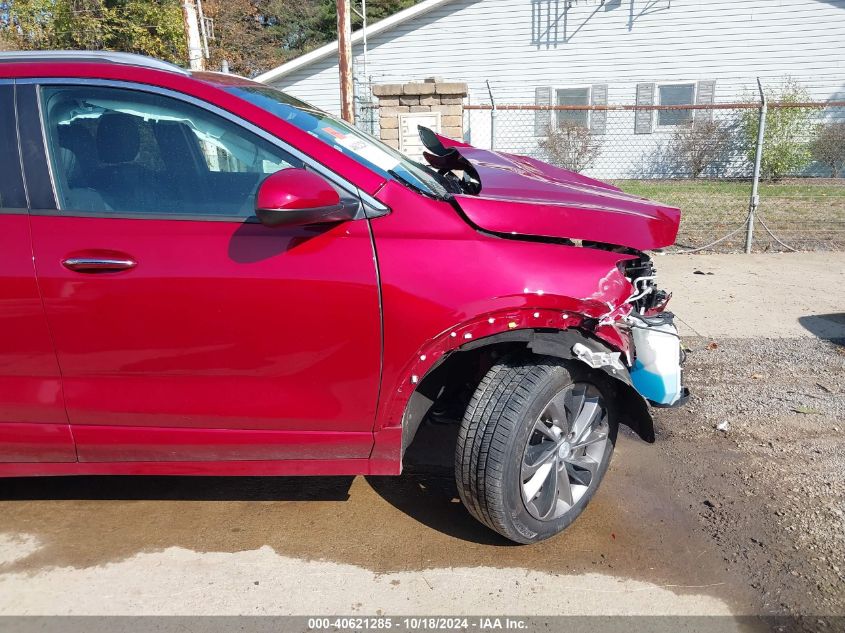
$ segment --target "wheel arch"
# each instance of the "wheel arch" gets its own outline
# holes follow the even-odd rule
[[[617,351],[604,342],[577,327],[564,329],[528,328],[505,331],[469,341],[443,354],[418,381],[406,404],[402,417],[402,452],[403,456],[413,440],[421,424],[441,392],[451,384],[467,376],[469,370],[479,373],[478,382],[486,371],[485,364],[502,355],[521,349],[531,353],[587,363],[572,350],[578,343],[595,353],[613,353]],[[634,388],[627,368],[620,364],[616,366],[604,365],[595,369],[604,373],[610,379],[606,382],[615,388],[620,401],[623,418],[621,422],[632,429],[643,440],[650,443],[654,441],[654,423],[645,399]]]

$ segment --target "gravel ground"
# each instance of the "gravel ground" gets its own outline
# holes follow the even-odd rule
[[[665,457],[671,480],[689,500],[689,509],[697,515],[701,528],[719,547],[726,569],[746,577],[751,588],[759,595],[762,612],[769,615],[845,615],[845,396],[845,341],[831,342],[814,339],[772,339],[718,340],[687,338],[686,379],[693,393],[688,407],[658,412],[658,449]]]

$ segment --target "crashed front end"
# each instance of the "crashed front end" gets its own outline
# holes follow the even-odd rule
[[[598,347],[583,343],[572,346],[571,355],[596,369],[603,370],[617,378],[627,374],[630,378],[630,385],[651,405],[657,407],[674,407],[683,405],[688,399],[689,391],[683,384],[682,365],[685,357],[674,321],[674,314],[665,309],[672,295],[658,287],[656,270],[650,257],[644,253],[624,249],[625,255],[603,281],[598,293],[605,302],[604,312],[598,319],[584,319],[579,328],[602,342],[605,347]],[[624,283],[630,294],[623,300],[616,292],[610,292],[611,280],[614,287]],[[619,248],[602,244],[590,244],[586,247],[613,251]]]
[[[657,286],[656,271],[650,258],[643,253],[639,258],[623,262],[624,273],[636,290],[626,303],[632,308],[618,323],[618,327],[627,330],[633,353],[629,372],[632,383],[639,393],[655,407],[672,407],[684,404],[690,395],[683,383],[682,365],[684,360],[684,353],[674,320],[674,314],[665,310],[671,295]]]
[[[605,303],[600,317],[586,320],[580,326],[617,352],[607,352],[583,343],[573,345],[569,353],[590,365],[618,375],[623,370],[629,375],[631,384],[645,400],[657,407],[679,406],[687,400],[688,392],[682,381],[683,353],[673,315],[665,310],[671,295],[657,287],[654,263],[644,251],[666,247],[674,243],[680,221],[680,209],[625,193],[615,186],[531,158],[476,148],[438,136],[423,128],[420,136],[429,151],[424,158],[443,175],[454,177],[453,202],[467,221],[481,231],[510,239],[531,239],[618,253],[617,270],[612,270],[601,280],[600,296],[590,298]]]

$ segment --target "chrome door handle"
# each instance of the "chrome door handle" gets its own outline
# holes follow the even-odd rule
[[[126,258],[67,258],[61,262],[68,269],[79,272],[102,272],[126,270],[133,268],[137,265],[136,261]]]

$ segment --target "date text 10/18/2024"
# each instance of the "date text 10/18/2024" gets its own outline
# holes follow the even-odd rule
[[[308,619],[308,630],[318,631],[323,630],[341,631],[348,630],[375,630],[419,631],[432,630],[436,631],[451,630],[475,630],[482,631],[505,630],[522,630],[528,627],[527,619],[522,618],[500,617],[428,617],[422,616],[402,617],[375,616],[377,617],[321,617]]]

